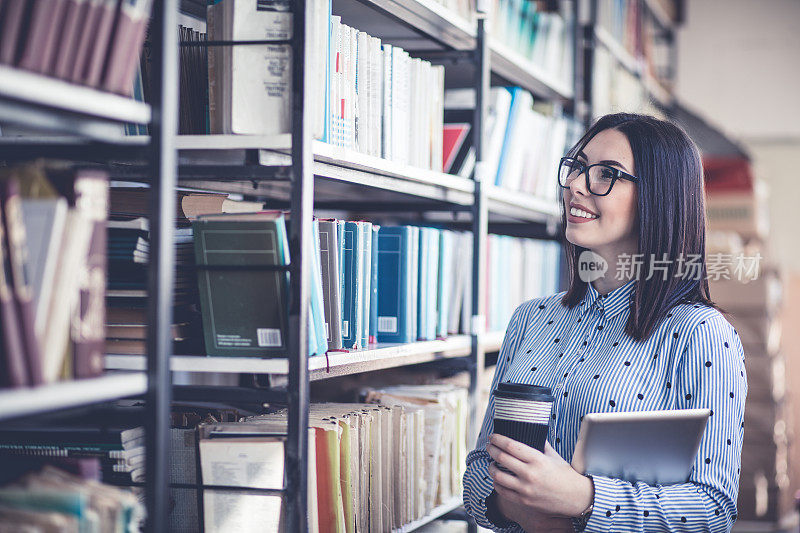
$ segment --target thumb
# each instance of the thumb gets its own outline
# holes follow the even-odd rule
[[[544,455],[551,458],[560,460],[558,462],[565,462],[564,460],[552,446],[551,446],[549,441],[545,441]]]

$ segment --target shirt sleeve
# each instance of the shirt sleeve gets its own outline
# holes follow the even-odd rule
[[[488,405],[477,441],[475,449],[468,454],[466,460],[466,470],[463,480],[463,498],[464,506],[468,514],[472,516],[481,527],[504,532],[523,532],[521,528],[514,523],[511,527],[500,528],[487,519],[486,499],[491,493],[493,489],[493,481],[488,471],[488,467],[492,460],[486,449],[489,435],[493,433],[494,399],[490,394]],[[493,391],[504,374],[510,359],[516,351],[524,332],[525,309],[536,300],[532,300],[519,306],[514,312],[510,321],[503,340],[490,390]]]
[[[686,483],[666,485],[650,485],[640,482],[633,483],[604,476],[593,476],[595,491],[594,507],[585,532],[635,531],[644,532],[730,532],[737,517],[736,503],[738,492],[747,382],[744,364],[744,351],[737,333],[721,314],[700,322],[692,329],[675,373],[675,383],[666,385],[675,389],[675,409],[707,408],[711,411],[690,476]]]

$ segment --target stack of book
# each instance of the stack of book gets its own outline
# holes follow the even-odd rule
[[[570,13],[563,15],[557,11],[549,11],[545,9],[548,2],[541,2],[522,0],[493,0],[491,10],[489,31],[492,36],[538,66],[548,75],[571,86],[572,68],[573,44]]]
[[[138,531],[144,519],[144,508],[131,492],[80,477],[47,465],[39,471],[29,473],[12,483],[0,488],[0,521],[5,531],[35,531],[58,532],[99,531]]]
[[[13,460],[16,468],[23,464],[27,468],[43,463],[47,464],[55,463],[61,466],[67,466],[75,461],[87,459],[99,462],[99,476],[104,482],[125,485],[134,482],[144,482],[145,452],[144,426],[105,426],[91,420],[64,420],[63,422],[45,425],[32,423],[7,424],[0,432],[0,459],[6,464]]]
[[[148,211],[149,189],[140,187],[116,187],[111,189],[110,216],[108,223],[108,286],[106,292],[107,313],[106,322],[106,350],[113,354],[146,354],[147,322],[147,286],[150,243],[149,221],[144,217]],[[177,211],[178,216],[174,230],[175,264],[172,335],[176,353],[191,354],[203,353],[198,297],[198,286],[194,255],[194,241],[191,221],[201,214],[260,210],[263,205],[257,202],[245,202],[232,199],[226,194],[179,191]]]
[[[107,175],[102,171],[46,167],[42,163],[5,168],[0,177],[1,200],[0,215],[0,313],[2,320],[2,347],[0,354],[2,386],[11,387],[39,385],[64,379],[92,377],[103,371],[104,308],[101,295],[105,289],[106,249],[105,221],[107,210]]]
[[[444,68],[410,56],[408,52],[341,23],[341,17],[331,15],[330,0],[312,0],[309,5],[311,62],[307,67],[307,75],[311,77],[310,113],[314,138],[377,157],[441,171]],[[291,56],[289,47],[273,45],[255,46],[212,47],[208,53],[210,133],[227,133],[273,135],[291,132]],[[262,10],[252,3],[223,0],[208,7],[208,35],[211,40],[289,39],[291,33],[291,13],[286,9]]]
[[[496,87],[491,89],[486,127],[486,147],[483,159],[490,174],[485,178],[497,186],[512,190],[525,192],[549,200],[556,200],[559,190],[555,176],[559,159],[578,138],[581,127],[573,120],[560,115],[548,115],[534,108],[532,94],[518,87]],[[471,124],[475,103],[474,89],[454,89],[445,92],[445,130],[444,171],[464,177],[471,177],[475,167],[475,156],[471,138]]]
[[[466,453],[467,394],[464,389],[447,385],[431,386],[398,386],[366,393],[368,403],[330,404],[311,404],[309,419],[309,528],[313,531],[386,531],[398,528],[429,513],[435,507],[459,497]],[[276,413],[246,418],[235,424],[206,424],[199,427],[201,475],[203,484],[260,489],[283,489],[284,447],[287,423],[286,411]],[[203,502],[206,531],[280,531],[283,526],[282,496],[254,491],[211,489],[205,488]]]
[[[0,2],[0,63],[115,93],[131,95],[139,57],[151,11],[152,0],[133,0],[122,2],[115,0],[33,0]]]

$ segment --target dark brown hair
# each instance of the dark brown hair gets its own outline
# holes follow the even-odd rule
[[[673,124],[651,116],[627,113],[617,113],[603,116],[594,123],[567,155],[574,158],[601,130],[614,129],[624,134],[630,144],[634,159],[635,174],[638,178],[638,252],[645,258],[641,267],[649,267],[649,257],[667,260],[665,281],[661,272],[655,272],[649,280],[645,268],[636,282],[625,332],[638,341],[645,341],[673,306],[679,303],[693,303],[712,307],[724,312],[710,299],[705,256],[705,200],[703,170],[699,150],[683,129]],[[579,255],[588,248],[572,244],[565,238],[566,208],[561,200],[561,240],[567,260],[569,277],[568,289],[561,302],[571,308],[582,300],[588,289],[587,283],[577,276]],[[684,258],[693,254],[700,254],[700,280],[696,275],[680,277],[678,260],[682,253]]]

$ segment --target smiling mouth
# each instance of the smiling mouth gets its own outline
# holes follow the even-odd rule
[[[569,214],[575,217],[582,218],[589,220],[599,219],[599,216],[574,207],[570,207]]]

